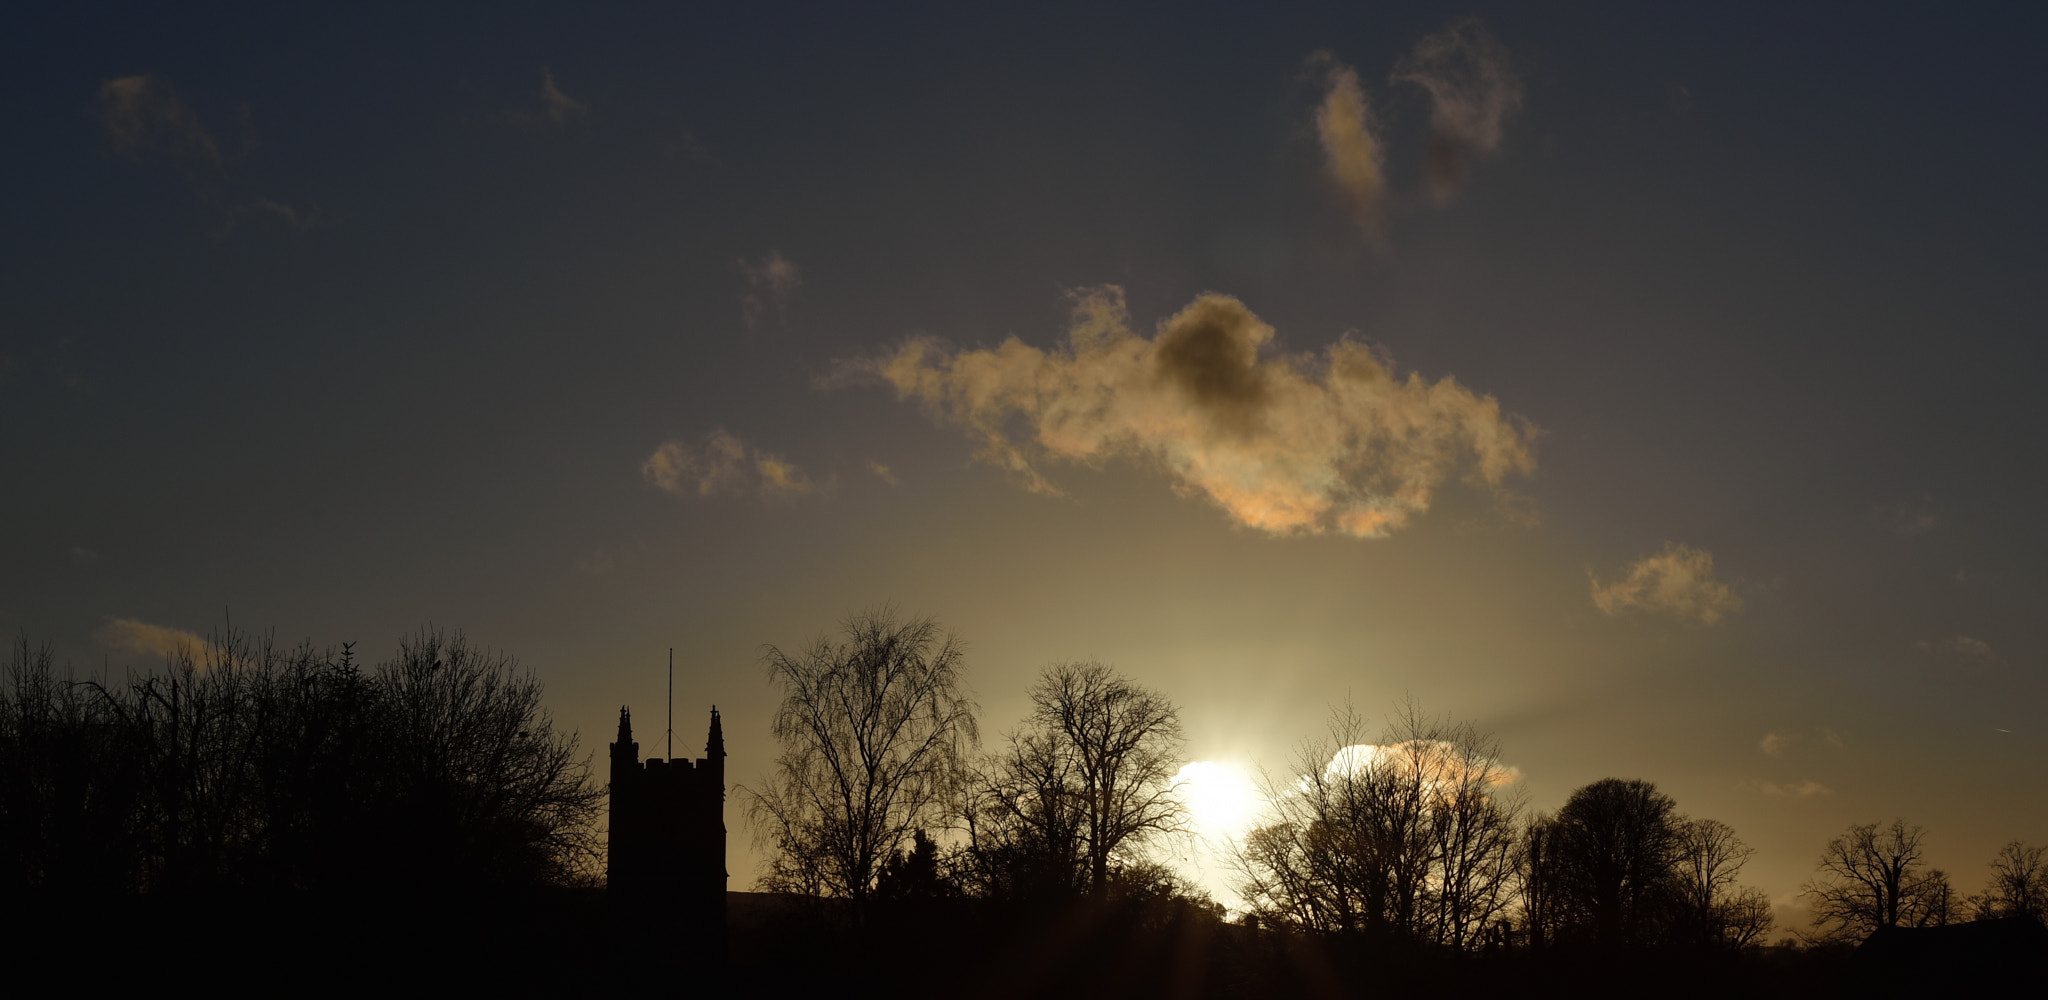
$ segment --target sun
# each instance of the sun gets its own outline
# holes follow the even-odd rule
[[[1249,774],[1237,766],[1209,761],[1199,761],[1186,764],[1172,780],[1187,806],[1195,831],[1203,837],[1218,841],[1240,837],[1254,825],[1264,802]]]

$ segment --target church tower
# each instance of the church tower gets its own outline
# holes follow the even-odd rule
[[[638,940],[658,951],[677,949],[698,958],[724,959],[727,831],[723,819],[725,749],[720,714],[712,708],[704,757],[693,762],[686,758],[641,760],[632,732],[630,710],[622,706],[617,741],[611,744],[610,826],[607,841],[607,904],[619,934]]]

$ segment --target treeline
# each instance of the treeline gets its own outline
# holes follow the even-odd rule
[[[304,952],[353,952],[358,962],[425,948],[423,934],[469,941],[498,902],[580,884],[598,884],[602,844],[595,836],[602,795],[573,736],[557,731],[541,701],[542,686],[510,657],[472,644],[462,634],[428,631],[402,641],[394,657],[365,668],[351,648],[280,647],[266,638],[231,632],[171,655],[163,668],[115,679],[60,676],[49,647],[16,641],[0,679],[0,894],[44,918],[37,925],[46,946],[59,948],[141,920],[152,926],[125,951],[191,935],[232,935]],[[379,946],[359,949],[325,935],[373,930]]]
[[[986,751],[962,679],[962,644],[929,619],[902,620],[886,609],[850,617],[840,632],[793,653],[770,647],[766,662],[784,697],[773,727],[783,751],[766,783],[743,791],[768,860],[760,888],[821,902],[805,911],[819,926],[784,936],[805,946],[755,961],[784,971],[814,960],[821,975],[880,969],[818,942],[839,938],[860,954],[912,927],[953,957],[982,951],[981,979],[1015,953],[1039,955],[1039,964],[992,976],[1105,996],[1137,954],[1155,957],[1154,981],[1180,976],[1256,995],[1388,987],[1391,977],[1472,977],[1469,986],[1547,976],[1552,987],[1625,969],[1686,967],[1706,979],[1655,984],[1659,993],[1694,993],[1712,984],[1793,990],[1846,982],[1840,950],[1880,930],[2014,916],[2038,926],[2048,907],[2048,852],[2014,842],[2000,854],[1985,892],[1962,899],[1924,861],[1921,829],[1902,823],[1853,827],[1830,845],[1806,893],[1822,923],[1785,941],[1807,947],[1763,952],[1774,922],[1767,894],[1739,880],[1752,851],[1725,822],[1685,815],[1651,782],[1610,777],[1575,790],[1554,813],[1529,810],[1497,739],[1407,703],[1378,731],[1345,708],[1264,791],[1265,814],[1229,851],[1234,887],[1247,909],[1236,922],[1171,864],[1197,837],[1173,777],[1186,758],[1178,712],[1169,699],[1092,660],[1053,664],[1036,679],[1029,714]]]

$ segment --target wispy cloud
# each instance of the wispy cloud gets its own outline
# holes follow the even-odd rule
[[[1398,378],[1390,362],[1347,338],[1316,355],[1287,356],[1270,351],[1275,332],[1236,298],[1207,293],[1164,322],[1150,338],[1132,331],[1121,288],[1106,286],[1075,293],[1072,324],[1064,345],[1045,352],[1013,337],[992,350],[955,351],[930,338],[912,338],[882,358],[842,363],[837,378],[861,372],[876,374],[943,421],[961,426],[982,445],[978,457],[1007,470],[1029,490],[1056,495],[1062,492],[1040,470],[1051,459],[1091,464],[1122,458],[1161,468],[1178,492],[1208,499],[1241,525],[1279,535],[1335,532],[1361,538],[1386,536],[1429,509],[1437,489],[1461,469],[1471,481],[1498,488],[1508,475],[1534,469],[1528,425],[1502,415],[1498,403],[1447,378],[1432,382],[1414,373]],[[1029,433],[1013,439],[1011,429],[1019,419]]]
[[[538,107],[531,105],[501,112],[500,119],[510,124],[540,130],[548,130],[564,126],[588,115],[589,105],[568,95],[564,92],[550,69],[543,67]]]
[[[109,143],[117,151],[135,160],[162,155],[178,165],[199,199],[222,216],[217,235],[222,238],[255,221],[271,221],[299,231],[318,223],[320,211],[300,209],[253,192],[230,168],[232,159],[200,121],[200,117],[167,80],[149,73],[103,80],[99,95],[101,118]],[[242,154],[254,147],[254,140],[245,137]]]
[[[1761,780],[1751,783],[1753,787],[1767,796],[1783,798],[1809,798],[1834,794],[1833,790],[1814,780],[1808,779],[1796,782],[1784,783]]]
[[[259,195],[252,200],[228,209],[224,227],[226,233],[252,221],[267,220],[276,222],[294,230],[305,230],[311,228],[320,221],[320,213],[318,209],[303,211]]]
[[[1809,736],[1785,730],[1775,730],[1764,735],[1759,741],[1758,748],[1764,754],[1775,757],[1783,756],[1787,751],[1806,742],[1810,738],[1832,750],[1839,751],[1845,747],[1844,739],[1835,731],[1829,728],[1820,728]]]
[[[1709,552],[1670,542],[1660,553],[1636,561],[1622,578],[1603,585],[1589,570],[1593,603],[1601,611],[1612,616],[1627,611],[1651,611],[1666,612],[1707,625],[1715,624],[1725,615],[1741,610],[1743,603],[1739,595],[1713,577],[1713,558]]]
[[[742,313],[745,324],[751,331],[771,307],[779,312],[786,307],[787,299],[803,282],[798,266],[772,248],[768,254],[756,261],[739,260],[739,266],[746,279],[748,287],[742,298]]]
[[[1939,522],[1939,516],[1930,499],[1923,497],[1916,501],[1873,506],[1870,512],[1870,522],[1882,531],[1909,536],[1923,534],[1935,528]]]
[[[786,499],[820,492],[823,487],[813,481],[798,467],[776,455],[755,449],[722,428],[707,434],[701,444],[677,439],[662,443],[640,466],[644,480],[665,492],[678,496],[753,495],[773,499]]]
[[[180,629],[152,624],[129,618],[120,618],[110,622],[100,630],[98,637],[102,643],[111,647],[165,656],[188,654],[196,661],[207,646],[207,640],[197,634]]]
[[[1997,653],[1987,642],[1971,636],[1958,634],[1941,640],[1931,641],[1924,640],[1915,643],[1915,648],[1923,652],[1928,652],[1975,660],[1995,661],[1999,659]]]
[[[876,461],[871,460],[868,464],[869,471],[879,479],[891,487],[897,487],[901,485],[899,479],[888,466]]]
[[[558,125],[585,116],[589,109],[587,104],[570,97],[561,90],[551,70],[544,68],[541,96],[544,116],[549,122]]]
[[[1381,204],[1385,196],[1384,153],[1367,96],[1356,71],[1322,51],[1310,57],[1310,66],[1323,69],[1326,90],[1315,115],[1316,132],[1324,154],[1325,167],[1355,222],[1370,236],[1379,232]]]
[[[194,159],[217,166],[223,158],[218,144],[202,126],[198,115],[167,81],[150,73],[107,79],[101,85],[99,95],[102,123],[115,150],[132,157],[148,152],[162,152],[178,159]]]
[[[1523,102],[1523,87],[1511,67],[1507,49],[1487,31],[1480,19],[1469,17],[1454,20],[1444,28],[1421,39],[1395,67],[1391,80],[1413,84],[1427,91],[1431,100],[1431,136],[1425,152],[1425,174],[1431,197],[1441,204],[1454,198],[1477,159],[1496,153],[1501,144],[1503,123]]]

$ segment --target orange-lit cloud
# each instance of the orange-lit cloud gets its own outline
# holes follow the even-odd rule
[[[1459,786],[1475,778],[1492,787],[1502,787],[1520,780],[1523,774],[1518,767],[1503,765],[1487,766],[1483,773],[1470,766],[1454,744],[1436,740],[1417,740],[1387,745],[1357,744],[1338,749],[1324,769],[1329,778],[1351,778],[1390,768],[1399,771],[1420,768],[1441,784]]]
[[[772,248],[768,254],[756,262],[739,261],[739,265],[748,282],[748,290],[742,297],[743,318],[747,327],[752,330],[771,306],[781,310],[789,297],[802,283],[801,273],[796,264]]]
[[[1636,561],[1623,578],[1604,585],[1590,573],[1593,604],[1609,616],[1632,610],[1667,612],[1708,625],[1716,624],[1724,615],[1738,611],[1744,605],[1739,595],[1713,577],[1713,558],[1709,552],[1670,542],[1661,553]]]
[[[1075,294],[1074,320],[1063,345],[1046,352],[1011,337],[994,349],[955,351],[929,338],[911,339],[885,357],[841,366],[878,375],[939,418],[963,427],[982,445],[978,457],[1006,469],[1030,490],[1060,494],[1039,467],[1051,458],[1097,465],[1112,458],[1136,460],[1165,470],[1179,493],[1207,498],[1240,524],[1277,535],[1339,533],[1362,538],[1386,536],[1428,509],[1439,486],[1462,468],[1472,480],[1497,488],[1509,474],[1533,470],[1527,425],[1503,416],[1495,399],[1473,393],[1449,377],[1431,382],[1414,373],[1398,378],[1389,362],[1347,338],[1316,355],[1288,356],[1270,350],[1275,331],[1235,298],[1206,293],[1159,326],[1151,339],[1132,331],[1121,288],[1107,286]]]
[[[736,436],[721,428],[708,434],[701,445],[677,439],[662,443],[640,466],[644,480],[664,491],[677,496],[756,495],[766,498],[791,498],[819,492],[821,487],[808,478],[800,468],[778,456],[752,448]]]
[[[98,637],[103,644],[113,647],[169,657],[188,655],[197,663],[208,644],[206,639],[192,632],[170,627],[156,625],[129,618],[120,618],[110,622],[100,630]]]
[[[1503,121],[1523,104],[1523,89],[1512,69],[1505,46],[1488,33],[1477,17],[1456,19],[1441,30],[1425,37],[1396,65],[1391,80],[1415,84],[1428,92],[1432,103],[1431,135],[1424,159],[1430,195],[1440,204],[1454,198],[1476,159],[1496,152],[1501,144]]]
[[[101,84],[99,96],[102,122],[114,149],[132,157],[146,151],[163,151],[175,158],[191,158],[218,165],[222,158],[218,145],[200,124],[199,118],[167,82],[151,73],[108,79]]]
[[[896,487],[901,485],[899,479],[888,466],[876,461],[871,461],[867,464],[870,472],[889,486]]]
[[[1765,735],[1759,742],[1759,749],[1767,755],[1778,756],[1782,754],[1784,750],[1796,742],[1798,738],[1795,734],[1783,731],[1773,731]]]
[[[1325,158],[1325,167],[1355,221],[1369,234],[1378,233],[1381,202],[1385,195],[1384,154],[1367,97],[1356,72],[1324,51],[1311,57],[1311,64],[1325,67],[1326,89],[1314,119]]]

